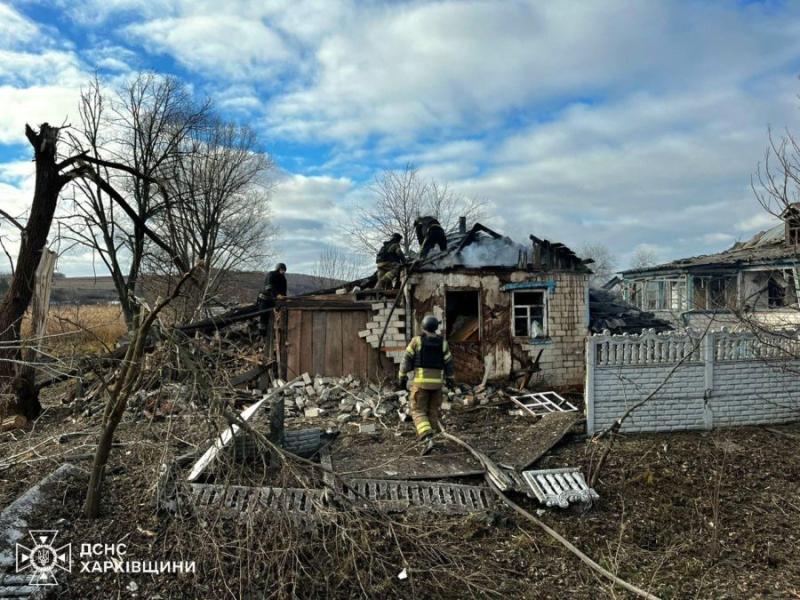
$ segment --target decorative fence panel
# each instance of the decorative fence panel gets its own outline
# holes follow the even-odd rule
[[[695,332],[668,332],[660,334],[650,331],[637,335],[618,335],[598,334],[587,338],[586,357],[587,368],[586,385],[587,429],[591,434],[608,428],[630,408],[653,393],[652,397],[623,423],[622,431],[669,431],[752,424],[780,423],[800,419],[800,336],[796,333],[757,335],[750,333],[734,333],[724,330],[703,334]]]

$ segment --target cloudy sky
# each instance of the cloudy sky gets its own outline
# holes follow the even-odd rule
[[[200,96],[209,96],[227,117],[252,125],[282,170],[272,205],[282,235],[276,248],[294,272],[308,270],[324,244],[347,246],[340,233],[353,201],[369,201],[369,185],[376,172],[413,162],[426,175],[449,183],[454,190],[489,202],[493,226],[523,242],[530,233],[579,248],[584,242],[609,245],[623,268],[637,247],[651,248],[664,260],[721,249],[770,224],[750,191],[750,177],[764,153],[768,129],[800,128],[800,4],[791,2],[592,1],[576,2],[497,1],[175,0],[0,1],[0,207],[20,215],[32,196],[30,150],[24,138],[24,123],[74,121],[79,90],[95,70],[110,80],[144,68],[180,76]],[[92,272],[92,257],[75,253],[60,260],[59,269],[72,275]]]

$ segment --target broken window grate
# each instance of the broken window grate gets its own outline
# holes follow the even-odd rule
[[[512,401],[533,416],[542,416],[549,413],[556,412],[570,412],[579,410],[575,406],[557,393],[553,391],[545,392],[533,393],[521,396],[511,396]]]
[[[523,471],[523,477],[534,493],[539,502],[548,507],[557,506],[565,509],[572,503],[591,504],[600,498],[594,489],[588,487],[581,472],[578,468],[562,468],[558,469]]]

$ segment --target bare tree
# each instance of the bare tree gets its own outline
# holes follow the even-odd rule
[[[269,202],[274,164],[270,157],[258,151],[256,135],[251,129],[213,119],[208,125],[194,129],[183,143],[179,158],[161,175],[170,192],[170,204],[155,219],[159,229],[186,264],[205,264],[205,274],[194,280],[186,296],[183,319],[191,317],[208,296],[215,294],[222,280],[232,269],[241,270],[258,267],[269,255],[268,244],[273,232],[269,217]],[[148,270],[158,274],[180,276],[172,270],[164,272],[163,265],[170,265],[169,260],[164,261],[163,253],[153,254]]]
[[[353,240],[360,252],[373,255],[394,232],[403,235],[403,248],[406,253],[417,249],[418,243],[415,237],[413,224],[417,217],[427,215],[435,216],[446,230],[455,228],[459,216],[464,216],[470,221],[478,220],[483,216],[484,202],[458,195],[445,184],[423,179],[416,168],[409,164],[402,170],[386,170],[376,177],[371,189],[374,200],[367,204],[358,204],[353,207],[353,220],[345,229],[346,234]]]
[[[357,279],[364,274],[365,262],[364,258],[354,254],[345,252],[341,248],[334,246],[326,246],[320,254],[318,259],[313,268],[311,273],[315,280],[315,285],[322,289],[334,287],[342,282],[348,282]]]
[[[586,258],[590,258],[594,261],[590,266],[593,273],[590,279],[590,286],[593,288],[599,287],[611,279],[616,271],[616,259],[608,247],[602,244],[597,243],[595,244],[584,244],[578,252],[581,257]]]
[[[165,207],[165,198],[151,181],[173,169],[187,137],[207,120],[209,103],[196,104],[187,87],[175,78],[142,72],[118,89],[106,92],[96,77],[82,94],[80,105],[81,131],[71,139],[75,149],[97,158],[103,155],[129,167],[145,177],[133,177],[126,173],[115,175],[115,187],[128,198],[136,213],[135,222],[115,212],[115,202],[91,181],[79,181],[75,202],[78,225],[69,225],[74,238],[92,249],[101,259],[111,274],[127,322],[130,327],[138,308],[135,292],[140,279],[142,263],[147,251],[147,236],[142,226],[157,216]],[[111,172],[100,173],[106,181],[110,181]]]
[[[641,269],[653,266],[658,263],[658,256],[655,251],[646,247],[638,247],[635,251],[631,260],[630,265],[630,269]]]
[[[13,218],[13,223],[21,232],[17,263],[9,289],[0,303],[0,386],[4,391],[13,386],[16,400],[2,407],[4,411],[32,418],[41,412],[33,369],[22,360],[21,327],[23,317],[31,302],[35,274],[49,234],[61,191],[68,183],[86,177],[118,203],[133,222],[154,242],[168,251],[169,247],[139,218],[136,212],[116,190],[95,171],[95,166],[118,170],[137,177],[147,178],[152,185],[157,185],[156,180],[140,174],[129,166],[91,157],[87,152],[78,153],[59,161],[58,142],[62,128],[43,123],[37,133],[26,124],[26,136],[33,148],[36,168],[34,195],[28,219],[24,226]],[[184,265],[178,256],[172,256],[179,268]]]
[[[764,163],[758,165],[756,173],[751,177],[751,184],[755,197],[765,211],[774,216],[781,217],[790,204],[800,201],[800,145],[788,129],[781,137],[775,137],[771,129],[768,133],[769,141],[765,154]]]

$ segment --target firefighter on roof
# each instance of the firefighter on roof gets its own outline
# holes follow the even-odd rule
[[[398,233],[394,233],[389,240],[385,241],[376,256],[377,276],[377,282],[376,287],[382,289],[389,289],[394,287],[402,266],[405,262],[405,258],[401,248],[402,235]]]
[[[449,389],[455,386],[453,360],[446,340],[436,333],[439,323],[435,317],[428,315],[422,321],[422,335],[414,337],[409,344],[399,370],[399,386],[405,390],[408,379],[407,373],[413,370],[414,376],[410,398],[411,414],[418,438],[425,443],[422,454],[430,452],[434,448],[433,432],[440,429],[440,412],[443,398],[442,387],[445,382]]]

